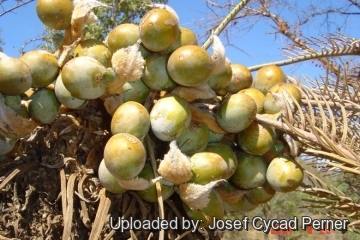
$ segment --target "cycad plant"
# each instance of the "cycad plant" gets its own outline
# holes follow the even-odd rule
[[[224,218],[224,212],[246,212],[271,199],[276,192],[300,191],[308,195],[302,207],[315,208],[332,219],[349,219],[348,230],[358,232],[360,203],[358,204],[360,164],[360,98],[359,69],[356,58],[360,51],[360,41],[344,35],[332,34],[321,39],[311,38],[301,41],[292,34],[284,24],[281,31],[297,44],[285,50],[289,55],[288,59],[245,68],[229,62],[225,55],[225,49],[218,36],[250,1],[241,0],[215,29],[201,47],[197,42],[196,36],[188,29],[180,28],[175,10],[166,5],[150,4],[149,10],[141,19],[139,24],[121,24],[110,31],[105,40],[85,39],[84,25],[96,20],[93,8],[110,8],[106,4],[93,0],[81,1],[62,1],[60,5],[41,6],[47,1],[39,1],[38,14],[45,25],[59,27],[58,18],[46,16],[67,3],[69,24],[59,29],[64,31],[64,37],[56,52],[32,51],[17,59],[0,54],[0,135],[1,144],[0,183],[1,197],[0,237],[25,239],[29,236],[70,239],[140,239],[149,238],[170,239],[221,238],[220,232],[211,230],[214,219]],[[320,78],[303,81],[283,74],[281,66],[309,60],[321,61],[327,73]],[[345,192],[320,180],[324,175],[341,175],[348,186]],[[278,81],[270,86],[259,85],[259,74],[252,79],[251,71],[262,70],[271,68],[270,76]],[[309,172],[303,164],[309,164],[322,169],[317,173]],[[355,57],[348,62],[329,60],[341,56]],[[45,84],[44,66],[54,73]],[[282,22],[280,17],[262,12],[278,24]],[[42,79],[34,85],[38,70]],[[156,222],[170,225],[161,229]],[[207,50],[211,45],[213,49],[211,56]],[[36,60],[28,61],[30,53]],[[190,219],[194,225],[186,226]]]

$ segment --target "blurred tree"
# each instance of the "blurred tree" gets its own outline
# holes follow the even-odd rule
[[[102,7],[94,9],[94,12],[98,19],[95,23],[85,25],[85,38],[94,38],[96,39],[105,40],[106,35],[115,27],[123,23],[138,23],[141,17],[145,12],[149,10],[149,6],[153,3],[157,3],[166,4],[169,0],[157,0],[153,1],[149,0],[103,0],[100,2],[107,4],[110,8],[104,8]],[[58,46],[59,36],[63,35],[63,31],[58,31],[44,26],[45,30],[42,39],[45,43],[41,47],[52,52],[58,48],[53,46]]]
[[[149,5],[153,3],[160,3],[165,4],[169,1],[165,0],[157,0],[153,1],[149,0],[102,0],[102,2],[112,7],[108,8],[96,8],[94,11],[98,18],[98,20],[96,23],[90,24],[85,27],[85,32],[87,32],[87,37],[90,37],[98,39],[104,39],[109,31],[118,25],[124,23],[137,23],[142,15],[149,10]]]

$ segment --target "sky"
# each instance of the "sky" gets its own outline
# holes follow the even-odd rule
[[[275,31],[271,26],[274,24],[265,24],[265,22],[258,22],[247,32],[232,28],[226,28],[230,33],[230,41],[235,47],[226,45],[226,55],[232,63],[244,64],[247,67],[272,61],[282,60],[286,59],[285,53],[281,48],[285,46],[286,39],[279,34],[268,34]],[[26,41],[40,37],[44,30],[43,26],[36,14],[36,1],[35,1],[1,17],[0,20],[1,35],[6,43],[2,46],[4,53],[13,57],[19,57],[19,51],[24,45]],[[212,12],[206,7],[205,0],[193,0],[189,1],[175,0],[169,0],[168,5],[175,9],[180,19],[180,25],[191,29],[199,36],[199,44],[201,44],[207,39],[204,36],[205,29],[216,22],[211,16]],[[311,62],[305,62],[294,66],[282,67],[286,74],[297,77],[305,74],[311,76],[316,76],[320,73]],[[319,37],[321,22],[314,22],[312,26],[302,30],[309,36]],[[360,38],[360,21],[355,21],[350,19],[353,28],[345,29],[347,33],[356,38]],[[28,51],[38,47],[41,42],[37,41],[26,46],[25,50]],[[3,3],[4,10],[14,5],[15,0],[8,0]],[[291,14],[279,9],[279,13],[286,18],[291,19]],[[223,32],[220,37],[225,45],[227,41],[226,36]],[[338,4],[336,0],[328,0],[329,6]],[[225,16],[228,10],[215,12],[220,15]],[[307,0],[297,2],[296,4],[306,4]],[[242,28],[242,23],[240,19],[237,24]],[[312,0],[317,1],[321,2],[321,0]],[[331,21],[337,21],[336,19]]]

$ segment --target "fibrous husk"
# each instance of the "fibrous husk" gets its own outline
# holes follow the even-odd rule
[[[118,94],[116,95],[112,95],[108,97],[106,97],[104,101],[104,105],[108,113],[112,116],[114,115],[114,113],[119,106],[123,103],[123,94]]]
[[[175,140],[170,143],[170,149],[166,155],[165,153],[164,159],[160,163],[158,170],[159,174],[166,180],[178,185],[185,182],[189,181],[192,177],[192,173],[191,169],[192,167],[191,162],[189,157],[182,153],[176,144]]]
[[[108,7],[107,5],[96,0],[74,0],[74,10],[72,14],[72,19],[77,19],[85,17],[86,15],[92,11],[92,9],[96,8],[97,7]]]
[[[212,181],[205,185],[203,185],[192,183],[185,183],[180,185],[179,188],[179,193],[180,197],[185,204],[190,208],[193,210],[201,210],[205,208],[208,204],[210,200],[209,195],[210,197],[211,190],[218,184],[222,182],[225,182],[227,180],[221,179],[220,180]]]
[[[208,84],[204,84],[194,87],[189,87],[179,86],[175,88],[172,92],[172,93],[177,95],[185,99],[189,102],[192,102],[196,100],[202,99],[206,100],[207,99],[212,99],[217,100],[217,96],[215,92],[210,88]]]
[[[204,112],[198,108],[194,106],[190,105],[191,111],[191,115],[193,120],[206,124],[211,131],[215,133],[224,134],[227,132],[225,131],[220,127],[215,118]]]
[[[233,203],[238,202],[242,197],[243,199],[244,195],[249,191],[247,190],[237,190],[231,189],[231,191],[226,191],[226,189],[218,187],[216,189],[217,191],[220,195],[222,199],[228,203]]]
[[[138,190],[136,191],[144,190],[150,187],[155,184],[155,183],[161,179],[161,177],[158,177],[151,180],[150,181],[143,178],[137,177],[134,178],[129,180],[125,180],[117,179],[119,185],[125,189],[130,190]]]
[[[92,12],[93,9],[97,7],[109,7],[107,5],[96,0],[74,0],[74,9],[72,14],[71,23],[71,35],[73,39],[77,39],[83,35],[83,28],[84,24],[92,23],[96,21],[97,20],[97,16]]]
[[[152,3],[154,4],[147,5],[152,8],[157,8],[164,9],[168,11],[179,21],[179,18],[175,10],[169,6],[164,4]]]
[[[97,7],[110,7],[105,4],[95,0],[73,0],[74,8],[72,13],[71,20],[71,26],[65,30],[64,37],[57,43],[59,50],[54,54],[59,57],[59,66],[62,67],[68,59],[71,50],[76,47],[78,43],[82,40],[84,34],[83,30],[84,24],[89,24],[94,22],[98,19],[92,10]]]
[[[0,135],[2,135],[5,137],[16,139],[17,138],[21,138],[26,136],[30,134],[38,125],[37,123],[30,119],[25,118],[19,115],[13,110],[5,105],[3,96],[0,93]]]
[[[127,82],[132,82],[138,80],[142,75],[145,61],[143,58],[139,49],[141,43],[139,42],[126,48],[122,48],[118,50],[113,54],[112,59],[112,66],[117,74],[117,81],[108,84],[107,92],[109,95],[114,94],[118,94],[122,92],[122,86]]]
[[[215,63],[215,68],[214,66],[213,74],[217,74],[225,71],[226,69],[226,63],[225,48],[222,43],[218,36],[214,35],[213,36],[213,42],[212,49],[213,51],[212,58]]]
[[[270,91],[269,92],[274,98],[277,106],[280,108],[281,108],[281,112],[285,115],[287,112],[287,104],[290,108],[290,110],[293,114],[295,111],[295,106],[294,101],[290,94],[285,90],[283,91],[281,91],[278,93]]]

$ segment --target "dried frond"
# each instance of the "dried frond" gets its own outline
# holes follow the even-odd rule
[[[360,85],[357,67],[352,67],[343,62],[343,66],[338,68],[337,75],[330,75],[328,70],[325,76],[318,79],[305,78],[307,85],[297,85],[302,93],[301,105],[294,101],[295,111],[288,107],[283,107],[280,121],[265,115],[256,115],[257,122],[269,124],[285,133],[284,139],[291,136],[291,140],[300,144],[296,155],[300,156],[304,160],[301,165],[307,164],[317,169],[319,176],[305,169],[306,176],[301,193],[309,194],[310,198],[302,199],[310,204],[302,207],[316,209],[321,213],[333,219],[349,219],[352,224],[348,226],[350,231],[360,230],[360,226],[357,222],[359,216],[360,206],[358,202],[360,198],[360,184],[359,180],[360,170]],[[344,181],[348,186],[347,190],[341,191],[335,186],[329,186],[321,179],[327,176],[344,176]],[[356,51],[345,45],[340,48],[341,39],[332,41],[332,49],[338,43],[338,52]],[[286,105],[290,105],[292,101],[285,101]],[[322,51],[331,51],[327,49]]]
[[[301,200],[310,204],[299,207],[302,208],[308,208],[317,209],[317,211],[330,218],[336,220],[344,220],[348,221],[348,231],[353,231],[360,230],[360,225],[358,221],[360,205],[351,198],[343,195],[345,193],[340,193],[333,188],[331,189],[327,189],[316,187],[301,189],[300,192],[304,193],[309,195],[309,199],[308,197]]]
[[[360,123],[360,100],[359,83],[344,70],[341,75],[334,79],[328,75],[321,81],[312,81],[308,80],[310,87],[305,86],[301,86],[302,96],[302,105],[296,104],[296,109],[294,114],[291,108],[283,108],[283,111],[287,109],[282,118],[282,123],[273,120],[271,125],[286,132],[294,137],[302,143],[302,153],[304,153],[316,156],[320,156],[331,161],[335,161],[332,165],[340,163],[336,166],[347,172],[350,170],[346,167],[360,167],[360,133],[359,129]],[[268,122],[271,120],[264,121],[264,116],[257,116],[258,121],[263,122]],[[357,172],[356,169],[351,172]],[[345,66],[345,70],[349,69]]]
[[[266,65],[274,64],[278,66],[283,66],[300,62],[315,59],[343,56],[350,55],[360,55],[360,41],[356,39],[337,33],[339,34],[331,34],[328,36],[324,36],[324,39],[314,38],[306,38],[306,41],[310,47],[304,49],[303,47],[296,46],[292,46],[289,48],[283,48],[289,55],[289,59],[270,63],[253,66],[249,67],[249,71],[255,71]]]

